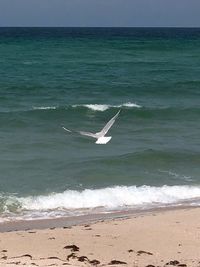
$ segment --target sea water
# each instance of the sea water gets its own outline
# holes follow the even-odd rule
[[[45,218],[132,209],[144,209],[188,204],[193,205],[200,205],[200,45],[200,29],[136,28],[0,28],[0,182],[0,221],[11,220]],[[95,145],[95,139],[63,131],[62,126],[77,131],[86,131],[97,132],[121,109],[120,115],[108,133],[112,138],[107,145]]]

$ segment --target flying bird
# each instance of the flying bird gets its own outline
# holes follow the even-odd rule
[[[82,131],[78,131],[77,133],[82,134],[80,135],[92,137],[96,139],[97,139],[95,143],[98,144],[105,144],[109,142],[111,140],[112,136],[105,136],[114,123],[119,114],[121,110],[119,110],[115,116],[111,118],[108,122],[103,128],[100,132],[94,133]],[[66,131],[71,133],[75,132],[63,127],[62,128]]]

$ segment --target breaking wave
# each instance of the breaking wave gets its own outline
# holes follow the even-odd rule
[[[124,108],[122,107],[131,108],[139,108],[143,107],[135,103],[128,102],[120,105],[116,105],[102,104],[88,104],[76,105],[72,105],[73,108],[80,107],[85,107],[94,111],[103,111],[107,110],[111,108]]]
[[[22,209],[31,210],[43,210],[63,208],[68,209],[94,208],[99,207],[104,207],[108,209],[114,209],[125,206],[134,206],[148,204],[146,205],[157,204],[167,204],[176,203],[180,201],[193,199],[196,198],[200,198],[200,186],[165,186],[160,187],[142,186],[138,187],[136,186],[119,186],[101,189],[86,189],[80,192],[72,190],[68,190],[62,193],[56,193],[46,196],[29,197],[23,198],[18,198],[18,201],[21,205]]]
[[[144,209],[160,207],[165,207],[181,205],[191,205],[195,206],[200,205],[200,186],[169,186],[165,185],[160,187],[146,186],[145,185],[140,187],[134,186],[118,186],[99,189],[86,189],[82,191],[68,190],[61,193],[54,193],[47,195],[22,197],[10,196],[0,196],[1,204],[4,206],[1,221],[10,220],[28,219],[29,220],[40,218],[53,218],[63,216],[73,216],[86,214],[90,214],[94,212],[108,212],[120,210],[135,209]]]

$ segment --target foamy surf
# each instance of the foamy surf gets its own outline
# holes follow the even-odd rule
[[[108,188],[91,190],[93,189],[86,189],[80,192],[72,190],[68,190],[62,193],[57,193],[46,196],[42,196],[22,198],[17,199],[21,205],[22,209],[31,210],[43,210],[63,208],[66,209],[78,209],[89,208],[104,207],[108,209],[114,209],[125,206],[130,206],[158,204],[167,204],[174,203],[178,202],[182,200],[187,200],[196,198],[200,198],[200,187],[190,186],[165,186],[159,187],[143,186],[139,187],[133,186],[117,186]]]
[[[143,107],[135,103],[127,102],[128,103],[124,103],[120,105],[116,105],[102,104],[88,104],[76,105],[72,105],[73,108],[80,107],[84,107],[94,111],[103,111],[107,110],[111,108],[124,108],[122,107],[131,108],[139,108]]]
[[[160,187],[144,186],[136,187],[138,186],[118,186],[100,189],[86,189],[82,191],[68,190],[61,193],[53,193],[49,195],[33,196],[25,197],[7,196],[4,200],[3,215],[0,221],[24,219],[28,220],[42,218],[54,218],[64,216],[72,216],[95,213],[110,212],[120,210],[135,209],[140,210],[151,208],[181,205],[184,205],[186,201],[188,205],[200,205],[200,186],[165,186]],[[13,212],[14,207],[17,208],[15,212]]]

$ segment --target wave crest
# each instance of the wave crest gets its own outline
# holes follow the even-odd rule
[[[109,188],[99,189],[86,189],[80,192],[72,190],[68,190],[62,193],[56,193],[46,196],[42,196],[22,198],[17,199],[21,205],[22,209],[29,210],[41,210],[64,209],[79,209],[103,207],[107,209],[116,209],[121,207],[130,206],[134,207],[144,205],[153,205],[178,203],[178,202],[192,199],[196,198],[200,198],[200,187],[196,186],[165,186],[159,187],[143,186],[139,187],[135,186],[118,186]]]
[[[73,108],[80,107],[84,107],[90,109],[94,111],[103,111],[107,110],[111,108],[120,108],[124,107],[129,108],[139,108],[143,107],[135,103],[127,102],[128,103],[124,103],[120,105],[116,105],[102,104],[84,104],[76,105],[72,105]]]
[[[54,106],[40,106],[36,107],[33,107],[34,110],[54,110],[58,107]]]

